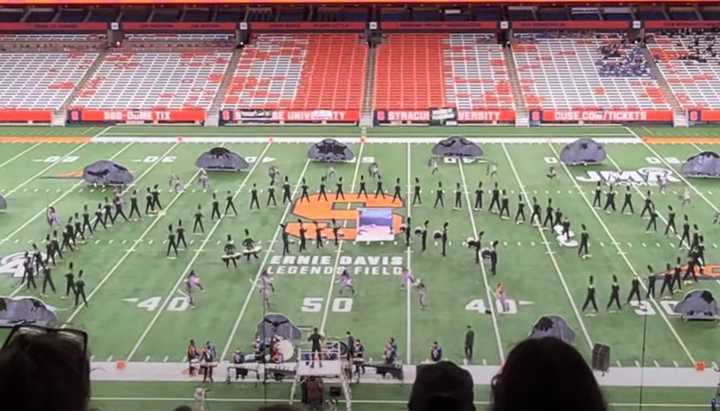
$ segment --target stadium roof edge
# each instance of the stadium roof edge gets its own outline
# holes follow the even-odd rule
[[[0,0],[0,6],[11,6],[15,5],[30,6],[36,5],[41,6],[83,5],[106,6],[137,5],[256,5],[291,5],[332,4],[361,5],[378,4],[382,5],[401,4],[435,5],[444,4],[452,5],[469,4],[518,5],[550,4],[555,5],[593,5],[620,6],[634,4],[648,4],[652,5],[669,4],[717,4],[717,0],[697,0],[693,1],[681,0],[661,0],[603,1],[573,0],[566,0],[554,2],[543,0],[466,0],[462,1],[452,0],[405,0],[401,1],[387,0],[356,0],[352,1],[332,0],[265,0],[261,1],[249,0],[196,0],[192,1],[184,0],[84,0]]]

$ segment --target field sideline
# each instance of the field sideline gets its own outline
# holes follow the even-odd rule
[[[56,287],[65,289],[62,274],[71,260],[87,272],[89,307],[75,309],[70,302],[52,294],[42,299],[56,308],[61,319],[90,332],[93,361],[182,363],[188,338],[214,341],[225,360],[236,349],[248,352],[262,309],[253,280],[266,267],[276,272],[273,311],[285,313],[300,327],[319,326],[330,336],[341,337],[347,329],[363,340],[370,358],[380,358],[384,342],[392,335],[399,341],[401,359],[410,365],[426,361],[432,341],[439,340],[448,359],[461,363],[464,326],[471,323],[476,331],[475,364],[497,365],[542,314],[561,314],[576,333],[575,345],[587,359],[595,342],[611,345],[614,367],[691,368],[698,362],[717,366],[718,325],[687,323],[673,317],[671,307],[683,294],[650,303],[644,315],[629,306],[612,315],[605,310],[613,273],[619,277],[623,304],[633,275],[645,276],[648,263],[658,270],[678,254],[677,238],[644,233],[646,221],[637,216],[598,213],[590,206],[596,173],[633,172],[650,166],[676,172],[684,160],[700,151],[715,150],[720,127],[676,129],[668,127],[547,127],[527,129],[504,127],[411,127],[362,129],[354,127],[237,127],[215,128],[119,126],[115,127],[0,127],[0,192],[8,197],[9,211],[0,214],[0,257],[19,252],[48,234],[44,214],[47,205],[55,205],[64,219],[87,203],[93,209],[109,192],[88,188],[73,176],[87,163],[108,157],[132,169],[138,191],[159,183],[165,210],[160,216],[118,225],[98,234],[60,264],[54,275]],[[355,270],[357,295],[339,295],[332,269],[318,275],[300,274],[303,264],[281,259],[278,223],[297,220],[294,206],[266,208],[267,168],[274,164],[296,187],[304,177],[314,193],[327,166],[306,161],[307,144],[322,137],[344,137],[358,157],[356,163],[336,165],[337,173],[344,178],[346,194],[372,161],[378,162],[391,195],[397,177],[407,196],[416,177],[423,181],[423,207],[395,206],[397,215],[412,215],[414,227],[429,219],[431,232],[449,221],[450,244],[447,258],[442,258],[435,243],[422,253],[416,240],[408,250],[400,237],[393,243],[367,245],[348,241],[336,249],[330,242],[322,250],[309,243],[308,256],[326,257],[328,268],[348,264]],[[591,234],[591,260],[579,261],[574,249],[563,249],[549,232],[501,220],[486,211],[475,212],[467,207],[480,180],[488,191],[492,183],[485,162],[443,162],[438,177],[427,167],[431,139],[454,135],[483,139],[484,158],[498,165],[498,185],[509,192],[512,217],[519,197],[526,201],[535,196],[544,207],[549,197],[570,219],[576,232],[585,223]],[[648,188],[662,214],[669,204],[701,226],[706,239],[708,263],[720,265],[718,227],[711,224],[720,196],[715,180],[686,180],[676,175],[666,195],[637,181],[632,195],[637,213]],[[251,159],[252,170],[236,175],[223,174],[210,177],[223,207],[227,190],[236,195],[240,215],[210,223],[210,194],[197,187],[195,158],[219,143]],[[104,409],[169,409],[172,402],[189,396],[191,383],[96,383],[95,404]],[[562,167],[557,162],[561,141],[541,139],[591,137],[607,141],[608,160],[600,168]],[[707,384],[704,388],[648,388],[645,397],[658,408],[701,408],[715,391]],[[181,219],[190,232],[192,212],[201,203],[206,217],[204,234],[188,235],[189,247],[176,259],[164,259],[167,225]],[[238,271],[226,270],[219,258],[227,233],[240,243],[246,228],[262,247],[259,261],[242,262]],[[500,240],[500,264],[497,277],[475,264],[464,242],[478,231],[485,231],[484,241]],[[216,386],[217,397],[210,409],[255,407],[264,393],[250,384]],[[403,408],[408,388],[369,384],[354,388],[356,400],[388,399],[383,409]],[[396,262],[401,261],[428,285],[430,308],[421,311],[415,294],[400,288]],[[198,309],[190,309],[179,285],[188,269],[198,269],[207,291],[199,295]],[[595,275],[601,314],[590,317],[580,312],[588,275]],[[614,409],[635,409],[637,388],[606,388]],[[502,314],[490,306],[496,282],[503,281],[515,308]],[[18,280],[0,271],[0,295],[41,295],[18,287]],[[252,185],[260,190],[261,211],[246,212]],[[432,209],[434,191],[440,181],[445,189],[445,209]],[[167,192],[169,175],[176,173],[187,188],[181,193]],[[271,383],[268,398],[288,397],[289,386]],[[720,280],[708,279],[697,285],[720,296]],[[686,186],[692,193],[692,205],[681,210],[678,197]],[[544,174],[553,163],[558,169],[558,179],[549,183]],[[455,189],[462,194],[463,209],[452,210]],[[487,386],[480,385],[475,399],[487,402]],[[642,322],[647,321],[647,346],[642,348]],[[356,409],[377,407],[376,402],[357,403]],[[706,381],[718,379],[712,371],[705,371]],[[155,261],[159,269],[147,270],[148,261]],[[185,137],[202,139],[186,145]],[[530,138],[543,140],[528,145]]]

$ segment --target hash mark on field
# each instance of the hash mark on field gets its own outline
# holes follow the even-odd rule
[[[146,362],[150,362],[149,361],[151,357],[149,355],[147,356],[146,357],[144,361]]]
[[[673,361],[673,366],[676,368],[680,367],[679,366],[677,362],[675,361]]]
[[[91,355],[90,360],[90,362],[93,362],[95,357],[95,355]]]
[[[535,246],[537,244],[533,241],[530,242],[531,246]]]
[[[605,247],[605,243],[604,242],[600,242],[600,246],[603,247]]]
[[[482,363],[485,367],[487,365],[487,361],[486,358],[484,358],[482,359]]]
[[[126,244],[127,242],[127,240],[123,240],[122,243],[122,244]]]
[[[107,359],[107,362],[112,362],[113,356],[114,355],[110,355]]]
[[[620,361],[618,360],[617,359],[616,364],[618,367],[622,367],[622,365]]]
[[[660,364],[656,361],[654,360],[653,362],[655,367],[658,368],[660,368]]]
[[[647,247],[647,244],[643,242],[642,244],[641,242],[642,247]]]
[[[169,358],[170,357],[166,355],[163,359],[163,362],[167,362]]]
[[[638,360],[635,360],[634,362],[636,367],[638,367],[639,369],[640,365],[640,364]]]
[[[656,247],[660,247],[661,246],[659,242],[656,242]]]
[[[108,242],[108,244],[111,244],[115,241],[113,239],[109,239]]]
[[[713,369],[718,369],[718,366],[716,362],[714,361],[711,362],[711,363],[713,367]]]
[[[99,244],[101,241],[102,240],[97,240],[96,239],[95,244]]]

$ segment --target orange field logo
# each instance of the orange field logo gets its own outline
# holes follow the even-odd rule
[[[399,209],[404,207],[404,201],[397,199],[393,201],[391,196],[386,195],[375,197],[373,193],[367,196],[351,193],[345,195],[345,199],[335,199],[334,193],[329,193],[327,201],[323,198],[318,198],[317,194],[310,195],[310,201],[299,199],[294,202],[292,213],[304,222],[305,234],[306,238],[311,239],[316,237],[314,221],[318,221],[318,226],[323,230],[322,234],[323,238],[335,240],[330,220],[335,219],[340,227],[339,235],[342,239],[351,240],[356,239],[357,231],[355,225],[359,215],[357,208],[386,208]],[[300,237],[300,222],[290,222],[286,224],[287,233],[295,237]],[[398,233],[403,223],[403,216],[393,213],[393,219],[392,224],[394,233]]]

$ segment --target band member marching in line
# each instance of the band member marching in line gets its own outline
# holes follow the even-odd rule
[[[401,192],[401,183],[400,178],[397,178],[396,181],[394,188],[394,192],[392,200],[392,202],[395,202],[397,198],[401,203],[403,200]]]
[[[608,303],[606,307],[609,310],[614,301],[619,311],[622,309],[620,302],[619,296],[620,288],[617,277],[613,274],[612,279],[613,281],[611,287],[611,295]]]
[[[640,297],[640,279],[637,277],[633,277],[632,281],[630,284],[630,294],[628,294],[628,298],[626,304],[630,304],[630,299],[631,301],[634,295],[637,298],[638,302],[638,306],[641,307],[642,301]]]
[[[309,202],[310,200],[308,189],[308,186],[306,182],[305,178],[302,178],[301,185],[301,195],[300,202],[307,201]]]
[[[158,210],[163,210],[163,206],[160,202],[160,192],[159,185],[155,184],[152,191],[152,196],[154,207],[157,207]]]
[[[176,229],[176,245],[178,246],[182,243],[183,248],[181,249],[185,250],[189,248],[188,247],[185,236],[185,230],[182,224],[182,219],[178,219],[178,225]]]
[[[593,205],[593,207],[598,208],[602,207],[601,206],[601,201],[602,191],[601,182],[598,181],[594,192]]]
[[[115,222],[114,218],[114,214],[112,212],[112,205],[108,197],[105,197],[103,207],[104,211],[103,215],[104,223],[107,225],[113,226]]]
[[[671,299],[673,292],[673,270],[670,264],[666,264],[666,269],[663,275],[663,281],[659,295],[661,297],[662,297],[666,288],[668,289],[669,294]]]
[[[494,214],[496,212],[495,209],[496,205],[499,211],[500,207],[500,201],[499,203],[500,192],[497,181],[496,183],[495,181],[494,184],[491,194],[491,203],[490,203],[488,211],[489,211]]]
[[[328,202],[326,191],[325,177],[321,177],[321,179],[319,187],[319,191],[317,195],[317,200],[323,199]]]
[[[343,188],[343,180],[342,176],[339,176],[336,185],[335,199],[337,200],[341,198],[343,199],[341,200],[345,200],[345,198]]]
[[[292,202],[291,191],[291,186],[288,179],[288,176],[285,176],[282,188],[283,190],[283,198],[282,202],[284,206],[286,203],[290,203]]]
[[[620,213],[623,214],[625,213],[625,209],[629,207],[629,214],[634,214],[634,210],[632,202],[632,194],[631,187],[629,184],[626,188],[626,193],[625,191],[623,204]]]
[[[417,205],[422,205],[421,192],[421,188],[420,181],[418,177],[415,177],[415,182],[413,192],[412,206],[414,207]]]
[[[81,221],[79,213],[76,212],[74,215],[74,240],[77,241],[78,237],[80,237],[80,239],[83,243],[87,240],[84,234],[83,226],[83,222]]]
[[[51,244],[52,247],[54,251],[53,255],[57,254],[60,259],[63,259],[62,248],[61,250],[60,244],[58,240],[58,236],[57,231],[53,231],[52,235],[52,239],[50,240]],[[54,257],[53,260],[54,262]]]
[[[87,308],[88,304],[87,299],[85,293],[85,283],[83,279],[83,270],[79,270],[77,279],[74,284],[75,300],[75,308],[79,305],[80,298],[82,298],[83,303]]]
[[[289,243],[289,234],[287,231],[286,225],[284,224],[280,224],[283,245],[283,249],[282,254],[284,256],[288,254],[290,254]]]
[[[406,247],[409,247],[410,245],[411,234],[412,232],[411,218],[412,217],[408,216],[406,218],[406,222],[404,227],[405,243]]]
[[[454,192],[454,200],[455,198],[453,210],[458,210],[462,209],[462,191],[461,187],[460,182],[456,182],[456,188]]]
[[[609,215],[611,212],[616,212],[615,197],[616,193],[612,184],[610,184],[606,193],[606,202],[604,208],[603,206],[603,211],[606,211]]]
[[[668,205],[668,214],[667,221],[664,233],[664,235],[668,235],[670,230],[672,230],[673,235],[677,235],[677,232],[675,224],[675,218],[676,214],[673,209],[672,206]]]
[[[115,213],[113,217],[113,222],[120,216],[124,219],[125,223],[129,221],[128,217],[125,214],[123,208],[123,199],[120,193],[116,193],[114,197],[113,196],[113,201],[115,208]]]
[[[200,233],[204,233],[204,228],[202,218],[203,220],[202,206],[198,204],[196,213],[194,215],[193,234],[197,233],[198,228],[200,229]]]
[[[448,229],[449,223],[446,221],[443,225],[443,226],[441,237],[442,249],[441,256],[446,257],[447,246],[448,238]]]
[[[599,311],[597,305],[595,294],[595,289],[594,280],[593,276],[590,276],[587,288],[587,292],[585,301],[582,307],[583,313],[591,303],[596,313]]]
[[[374,194],[374,198],[378,198],[378,196],[382,196],[383,200],[385,197],[385,192],[383,186],[382,178],[378,175],[376,182],[376,190]]]
[[[552,199],[548,197],[548,203],[546,207],[546,211],[545,218],[542,224],[543,228],[543,229],[552,228],[553,220],[553,211],[554,209],[552,205]]]
[[[365,180],[364,175],[360,174],[359,190],[357,196],[359,198],[361,194],[362,196],[363,194],[366,199],[368,198],[368,194],[366,188],[366,184]]]
[[[685,242],[688,248],[690,245],[690,225],[687,214],[686,213],[683,217],[683,221],[681,238],[678,244],[677,248],[682,248],[682,247]]]
[[[87,205],[83,205],[83,211],[82,218],[83,216],[82,231],[84,235],[86,229],[89,231],[90,235],[94,234],[94,230],[90,222],[90,213]]]
[[[421,244],[422,246],[421,251],[425,252],[427,245],[427,240],[428,230],[429,220],[425,220],[424,224],[420,227],[420,231],[419,233],[421,237]]]
[[[507,192],[504,188],[501,192],[501,204],[500,208],[499,217],[501,219],[506,220],[510,218],[509,203],[509,199],[507,193]]]
[[[74,262],[69,262],[68,272],[64,276],[66,280],[66,291],[64,296],[61,296],[61,299],[67,299],[71,292],[75,293],[74,269]]]
[[[323,228],[319,225],[317,221],[313,221],[316,235],[316,248],[324,248],[323,241]]]
[[[145,202],[146,200],[145,207],[145,215],[149,215],[155,211],[154,206],[153,195],[150,187],[147,187],[146,189]]]
[[[650,212],[654,208],[654,204],[651,198],[651,192],[652,191],[648,190],[644,201],[644,205],[642,210],[640,214],[641,217],[644,217],[646,212]]]
[[[557,207],[554,212],[554,217],[553,224],[551,225],[555,226],[562,225],[563,221],[562,216],[563,218],[563,214],[560,208],[558,207]]]
[[[224,214],[226,217],[229,215],[229,211],[232,210],[234,215],[234,216],[238,216],[237,210],[234,203],[234,196],[233,194],[229,189],[226,194],[226,205],[225,209]]]
[[[651,205],[651,207],[649,211],[649,219],[648,223],[646,227],[646,233],[657,232],[657,223],[656,223],[658,215],[657,211],[655,209],[654,205]],[[652,230],[651,232],[651,228],[652,226]]]
[[[298,220],[299,226],[300,224],[299,233],[300,238],[299,247],[299,252],[301,253],[306,250],[306,234],[307,230],[304,226],[302,221]]]
[[[336,247],[339,246],[339,241],[341,236],[340,232],[341,228],[339,224],[337,222],[335,218],[333,218],[332,221],[332,228],[334,243]]]
[[[481,210],[483,207],[483,193],[484,195],[483,184],[481,180],[479,183],[478,181],[478,186],[475,191],[475,196],[474,207],[473,207],[475,211]]]
[[[275,194],[275,190],[274,181],[271,181],[270,185],[269,185],[267,190],[268,194],[267,202],[266,203],[266,207],[277,207],[277,204]]]
[[[523,200],[522,194],[518,194],[518,210],[515,214],[515,224],[521,224],[525,222],[525,200]]]
[[[222,218],[221,217],[219,205],[219,201],[217,198],[217,194],[213,192],[212,195],[212,202],[211,221],[213,221],[217,218],[218,219]]]
[[[131,209],[129,214],[128,217],[132,219],[134,215],[138,214],[137,215],[137,219],[141,219],[142,218],[138,205],[137,189],[133,189],[133,190],[130,197],[131,205]]]
[[[49,285],[53,292],[54,293],[56,294],[56,290],[51,274],[51,270],[49,266],[45,266],[42,271],[43,273],[43,277],[42,292],[41,290],[42,295],[46,295],[46,287]]]
[[[542,219],[541,214],[541,207],[538,202],[536,198],[533,195],[532,200],[532,212],[530,220],[530,224],[535,224],[540,227]]]
[[[677,257],[675,266],[673,270],[673,275],[671,283],[672,288],[681,291],[682,287],[683,280],[681,276],[682,270],[682,259],[679,257]]]
[[[442,183],[440,180],[438,183],[438,187],[436,191],[436,196],[433,208],[437,208],[437,207],[439,203],[443,209],[444,207],[444,192],[442,187]]]
[[[647,267],[649,274],[647,278],[648,279],[647,284],[647,288],[646,299],[652,298],[653,300],[655,297],[655,286],[657,278],[653,271],[654,271],[652,267],[649,264]]]
[[[169,226],[168,224],[168,235],[167,239],[168,243],[166,255],[166,257],[171,258],[170,254],[171,248],[174,252],[176,257],[178,256],[178,252],[176,239],[176,235],[172,225],[171,223]]]
[[[251,196],[249,209],[252,210],[253,208],[253,204],[259,211],[260,209],[257,185],[254,182],[250,191]]]
[[[45,239],[44,242],[46,251],[45,256],[46,254],[46,264],[50,264],[51,262],[54,267],[56,265],[56,261],[55,257],[56,251],[50,238],[50,235],[48,234]]]
[[[580,244],[578,250],[578,255],[583,259],[590,258],[591,256],[588,249],[590,236],[585,225],[581,223],[581,227]]]
[[[228,233],[226,243],[224,247],[224,255],[222,259],[225,265],[228,269],[231,262],[236,269],[237,267],[237,259],[238,257],[236,253],[236,247],[232,238]]]

